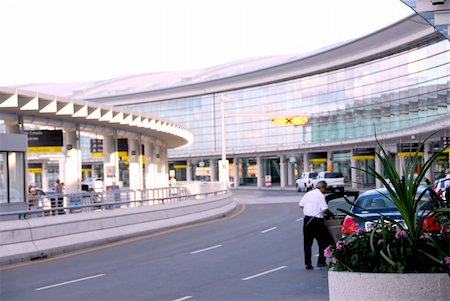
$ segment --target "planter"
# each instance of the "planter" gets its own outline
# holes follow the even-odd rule
[[[403,274],[397,273],[369,273],[328,271],[329,301],[346,300],[344,301],[355,300],[388,300],[392,301],[399,300],[406,300],[411,301],[418,300],[422,301],[425,300],[429,301],[434,300],[450,300],[450,278],[448,274],[444,273],[407,273]]]

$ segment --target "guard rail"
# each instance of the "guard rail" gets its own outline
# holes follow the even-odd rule
[[[4,212],[0,212],[0,217],[12,217],[16,216],[20,219],[25,219],[55,215],[59,215],[93,211],[101,211],[116,208],[122,208],[146,206],[171,203],[184,201],[190,199],[200,199],[227,193],[228,189],[219,190],[203,189],[208,192],[197,192],[199,189],[191,189],[185,185],[178,187],[169,187],[139,190],[122,189],[99,192],[86,192],[71,194],[54,194],[34,196],[28,196],[29,210],[23,210]],[[192,191],[197,193],[190,193]]]

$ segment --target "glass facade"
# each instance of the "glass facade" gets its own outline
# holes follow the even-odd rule
[[[224,111],[226,147],[227,152],[243,153],[292,148],[299,149],[315,143],[371,136],[377,133],[400,131],[414,125],[425,124],[450,112],[450,48],[448,40],[436,43],[350,67],[279,83],[230,91],[219,94],[211,94],[157,102],[150,102],[125,106],[129,109],[142,113],[156,115],[175,122],[189,129],[194,135],[194,143],[186,148],[169,150],[169,155],[173,157],[184,156],[189,153],[194,155],[211,154],[221,154],[221,101],[224,100]],[[272,123],[270,119],[282,116],[307,116],[310,120],[304,125],[281,125]]]

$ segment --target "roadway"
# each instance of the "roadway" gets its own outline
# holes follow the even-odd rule
[[[220,219],[154,233],[145,236],[48,259],[9,266],[0,267],[0,300],[180,300],[246,300],[328,300],[327,270],[305,270],[302,245],[302,212],[297,204],[302,194],[293,191],[253,190],[238,189],[234,191],[234,198],[239,205],[237,210],[229,216]],[[312,254],[317,254],[316,243]]]

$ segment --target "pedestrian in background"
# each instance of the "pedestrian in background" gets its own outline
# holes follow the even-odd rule
[[[52,202],[52,207],[57,207],[61,208],[64,207],[63,200],[63,186],[60,182],[59,178],[58,177],[55,181],[54,189],[55,195],[56,197],[55,202],[56,203]],[[58,214],[63,214],[65,213],[63,209],[57,211],[53,211],[53,215]]]
[[[319,248],[319,256],[317,264],[317,267],[322,268],[326,266],[326,260],[324,253],[325,248],[334,243],[334,241],[330,233],[324,223],[324,213],[328,216],[335,216],[329,209],[324,194],[326,191],[327,183],[324,181],[319,181],[316,185],[316,189],[310,191],[305,194],[299,203],[299,206],[303,209],[304,217],[303,231],[304,241],[304,259],[307,271],[313,269],[311,257],[312,256],[311,251],[314,239],[317,241]]]

